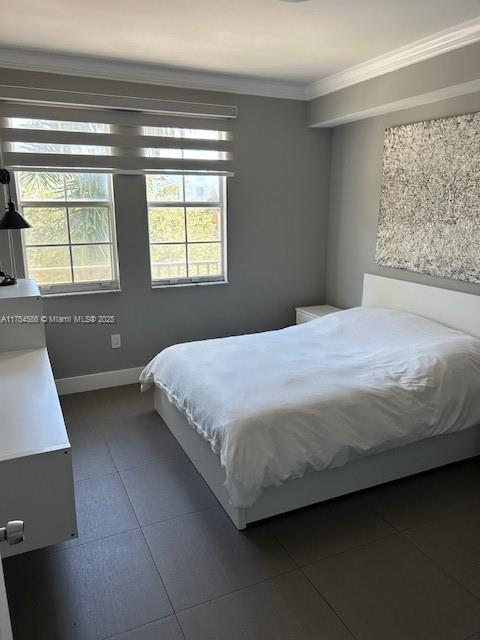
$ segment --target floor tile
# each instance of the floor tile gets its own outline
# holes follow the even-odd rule
[[[184,640],[184,637],[175,616],[170,616],[163,619],[130,631],[115,636],[108,640]]]
[[[175,458],[146,465],[133,469],[121,472],[122,479],[141,525],[147,525],[174,517],[208,508],[218,504],[216,499],[201,477],[194,468],[192,464],[184,458]]]
[[[143,413],[152,411],[154,406],[153,389],[147,391],[142,393],[140,389],[140,383],[113,388],[103,390],[102,401],[107,408],[108,418],[108,427],[110,428],[124,424],[130,421]]]
[[[69,431],[85,430],[86,427],[98,430],[107,423],[107,405],[104,401],[103,395],[104,390],[73,394],[59,397],[64,417]]]
[[[476,511],[459,511],[435,522],[407,530],[404,534],[420,549],[448,572],[480,599],[480,513]]]
[[[441,570],[412,544],[400,535],[396,534],[321,561],[302,569],[334,609],[358,640],[461,640],[480,630],[480,602]]]
[[[187,610],[179,613],[179,619],[187,640],[352,640],[352,636],[327,604],[300,571],[294,571]]]
[[[69,438],[72,450],[72,456],[73,474],[76,481],[116,472],[116,468],[114,464],[106,442],[103,436],[86,427],[83,433],[74,432],[76,433],[69,432]]]
[[[327,556],[341,552],[377,539],[394,532],[394,529],[379,517],[357,496],[349,496],[319,504],[312,507],[274,518],[270,523],[273,533],[297,563],[301,565],[308,564]]]
[[[366,502],[391,524],[399,530],[403,530],[430,521],[454,511],[463,506],[468,509],[475,508],[480,509],[480,458],[462,462],[370,489],[363,494]]]
[[[175,457],[186,457],[175,439],[156,412],[151,409],[136,416],[135,420],[117,425],[105,431],[105,436],[112,456],[117,469],[122,470],[133,468],[156,461],[168,459]]]
[[[105,439],[99,426],[105,424],[106,415],[104,403],[94,400],[94,392],[67,395],[60,398],[66,426],[72,449],[72,462],[75,481],[115,472],[116,470]]]
[[[173,613],[166,593],[141,532],[137,530],[50,554],[40,551],[9,558],[4,563],[7,586],[14,625],[15,640],[99,640],[142,625]]]
[[[73,546],[137,528],[139,525],[119,475],[115,473],[82,480],[75,483],[75,494],[78,530],[78,538],[67,542],[62,545],[56,545],[55,550],[68,546]]]
[[[233,525],[220,507],[215,508],[184,516],[146,527],[144,530],[148,543],[169,595],[176,610],[189,607],[279,574],[294,568],[294,564],[266,527],[258,524],[240,533]]]

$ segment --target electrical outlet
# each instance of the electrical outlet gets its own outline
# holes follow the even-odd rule
[[[111,347],[114,348],[120,348],[121,346],[121,335],[119,334],[112,334],[111,337]]]

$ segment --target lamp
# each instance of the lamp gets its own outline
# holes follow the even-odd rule
[[[15,272],[16,274],[16,267],[13,240],[11,231],[16,229],[29,228],[31,226],[16,209],[14,202],[12,201],[10,183],[11,180],[9,171],[2,168],[0,171],[0,184],[7,185],[8,195],[8,203],[6,211],[4,215],[0,220],[0,229],[8,230],[9,247],[11,263],[14,275],[12,276],[6,274],[0,270],[0,286],[6,286],[16,284]]]

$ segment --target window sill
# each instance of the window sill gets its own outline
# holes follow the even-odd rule
[[[229,284],[229,280],[217,280],[219,281],[199,282],[193,282],[170,284],[152,284],[151,287],[153,289],[166,289],[179,288],[205,286],[225,285]]]
[[[65,297],[90,295],[105,294],[119,293],[123,292],[121,288],[117,288],[113,289],[106,289],[86,291],[53,292],[51,293],[43,292],[40,288],[40,291],[42,298],[50,298]]]

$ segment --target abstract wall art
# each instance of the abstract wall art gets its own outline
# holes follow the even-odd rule
[[[465,281],[480,283],[480,113],[475,113],[391,127],[385,131],[384,144],[383,170],[376,250],[376,263],[380,265]]]

